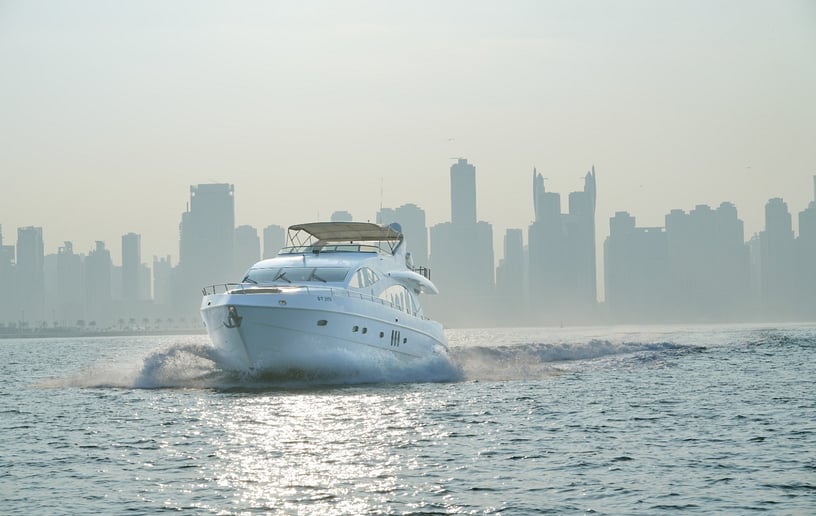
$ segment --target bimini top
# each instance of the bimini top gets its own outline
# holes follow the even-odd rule
[[[358,251],[366,251],[363,247],[384,250],[384,245],[392,255],[402,241],[403,237],[399,224],[392,224],[388,226],[381,226],[373,223],[353,222],[315,222],[295,225],[288,227],[287,246],[280,254],[287,254],[298,253],[310,250],[319,252],[336,251],[352,251],[352,246]],[[361,242],[379,243],[372,246],[360,245]]]

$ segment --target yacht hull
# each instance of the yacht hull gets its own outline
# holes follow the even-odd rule
[[[446,341],[442,327],[438,322],[409,315],[377,300],[338,289],[305,289],[296,293],[254,294],[229,293],[206,295],[202,301],[201,314],[218,356],[219,365],[225,369],[273,374],[303,374],[321,376],[352,375],[375,373],[447,359]]]

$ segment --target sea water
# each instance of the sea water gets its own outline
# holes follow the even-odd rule
[[[452,367],[368,375],[364,372],[347,378],[273,378],[230,373],[217,368],[206,336],[164,336],[0,340],[0,514],[153,514],[167,510],[199,514],[655,514],[673,512],[708,514],[816,514],[816,325],[756,325],[750,326],[640,327],[449,330]]]

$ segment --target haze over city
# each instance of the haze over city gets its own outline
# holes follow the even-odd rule
[[[597,238],[599,245],[608,233],[607,220],[618,210],[628,210],[643,226],[660,226],[669,209],[733,201],[745,223],[746,238],[762,228],[763,205],[771,197],[783,197],[795,215],[811,201],[810,178],[816,169],[813,141],[816,134],[816,61],[816,6],[810,2],[582,2],[306,3],[120,2],[84,1],[71,3],[14,1],[0,3],[0,100],[1,171],[0,218],[7,233],[20,226],[44,226],[47,253],[68,240],[83,253],[104,239],[118,262],[118,240],[126,231],[140,233],[143,256],[178,254],[178,222],[190,184],[224,182],[236,185],[236,223],[259,227],[328,218],[334,210],[348,209],[357,220],[373,220],[378,207],[414,202],[426,210],[429,226],[449,219],[448,171],[452,157],[465,156],[478,167],[478,216],[493,223],[497,250],[506,227],[525,227],[533,218],[529,181],[534,166],[543,174],[548,191],[569,192],[580,188],[582,175],[594,164],[598,169]]]

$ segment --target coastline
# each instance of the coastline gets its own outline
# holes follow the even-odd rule
[[[169,330],[131,330],[127,329],[121,330],[118,329],[90,331],[77,329],[58,328],[56,329],[48,329],[38,330],[5,332],[0,330],[0,340],[5,339],[24,339],[35,338],[39,339],[50,338],[102,337],[141,336],[184,335],[206,335],[206,329],[202,328],[193,328]]]

